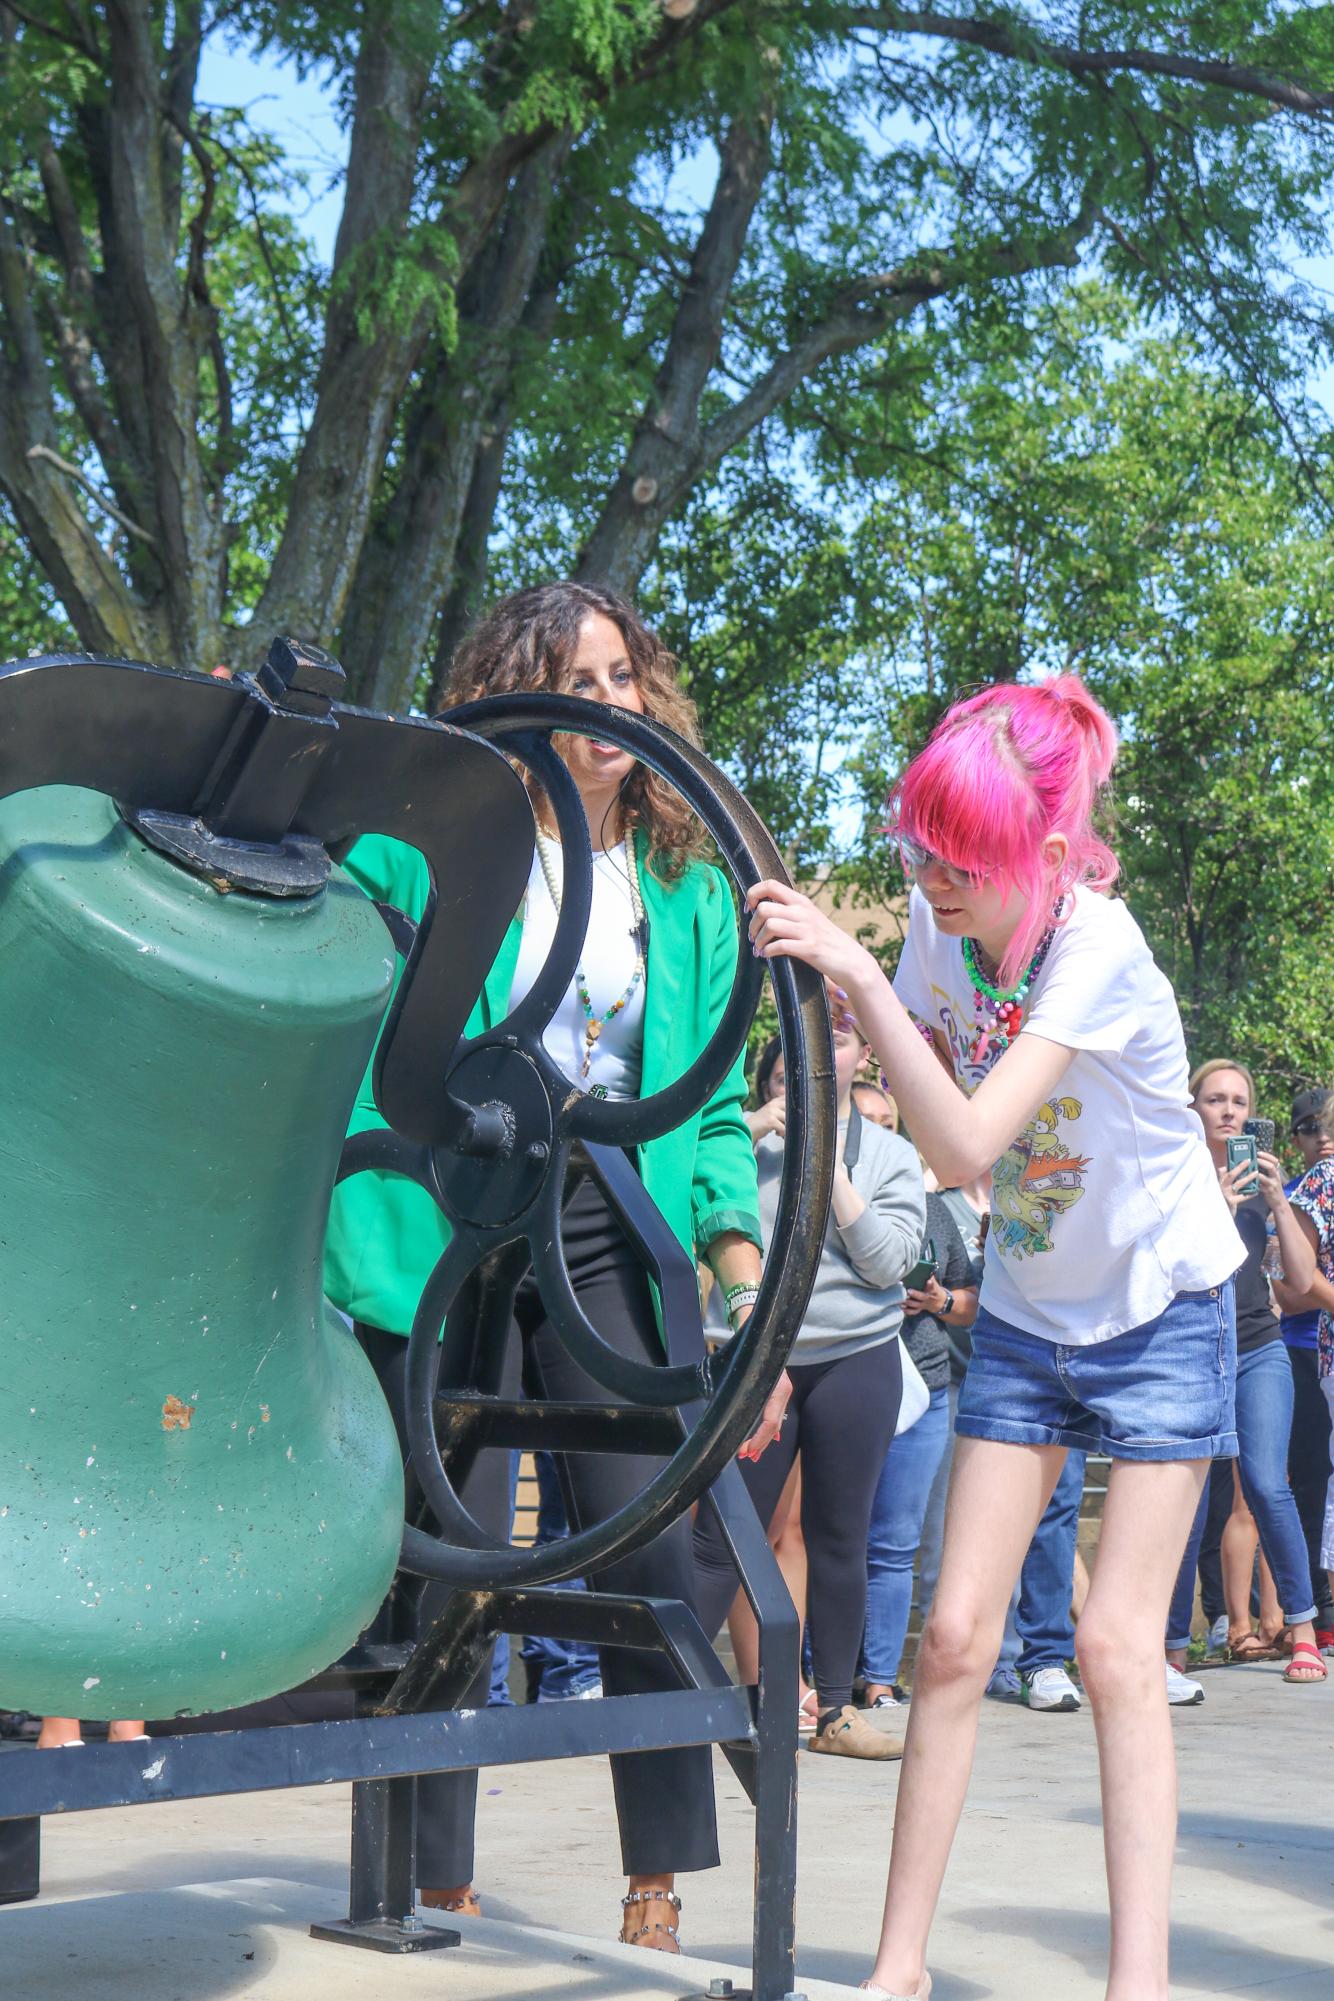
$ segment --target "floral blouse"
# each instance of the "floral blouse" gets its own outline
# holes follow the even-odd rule
[[[1319,1242],[1317,1256],[1319,1270],[1326,1279],[1334,1284],[1334,1157],[1326,1157],[1313,1166],[1294,1191],[1291,1199],[1293,1206],[1305,1212],[1314,1222]],[[1321,1377],[1334,1376],[1334,1316],[1326,1309],[1321,1311],[1318,1330],[1319,1370]]]

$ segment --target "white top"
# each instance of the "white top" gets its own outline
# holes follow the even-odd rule
[[[564,1074],[583,1090],[616,1099],[640,1095],[645,981],[641,979],[627,1005],[609,1022],[605,1022],[593,1050],[589,1077],[582,1079],[587,1018],[573,980],[543,1035],[544,1046]],[[624,993],[634,973],[637,953],[633,932],[635,922],[624,841],[611,850],[593,853],[591,914],[580,962],[597,1020]],[[544,877],[539,853],[535,852],[527,891],[523,931],[509,1001],[511,1011],[530,990],[547,958],[558,916]],[[548,841],[547,854],[556,884],[563,887],[563,853],[559,842]]]
[[[1217,1181],[1200,1122],[1188,1103],[1188,1065],[1176,998],[1124,903],[1080,889],[1031,989],[1025,1028],[1074,1053],[1054,1093],[995,1167],[981,1302],[996,1317],[1029,1333],[1071,1346],[1091,1345],[1155,1319],[1178,1292],[1204,1290],[1224,1282],[1242,1262],[1245,1251]],[[939,932],[926,899],[913,889],[908,933],[894,986],[909,1012],[944,1036],[960,1086],[971,1095],[997,1056],[976,1064],[969,1056],[981,1027],[959,940]]]

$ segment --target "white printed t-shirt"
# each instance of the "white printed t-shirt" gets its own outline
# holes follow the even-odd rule
[[[1189,1106],[1185,1041],[1174,996],[1125,904],[1080,888],[1067,922],[1058,928],[1028,997],[1025,1029],[1074,1052],[1052,1095],[995,1167],[980,1303],[997,1318],[1034,1335],[1072,1346],[1089,1345],[1143,1325],[1157,1317],[1177,1293],[1205,1290],[1224,1282],[1243,1261],[1244,1249],[1217,1180],[1198,1117]],[[961,1088],[971,1095],[996,1059],[973,1061],[980,1025],[960,939],[939,932],[927,900],[913,889],[909,930],[893,986],[905,1008],[944,1038]]]

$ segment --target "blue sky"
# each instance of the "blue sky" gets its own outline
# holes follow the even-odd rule
[[[216,36],[205,46],[198,91],[201,101],[247,108],[254,124],[279,139],[288,157],[307,175],[310,198],[296,211],[323,261],[331,260],[342,200],[340,173],[346,157],[346,141],[330,102],[328,75],[315,72],[300,79],[291,65],[241,49],[228,51]],[[1334,297],[1334,256],[1294,259],[1294,273]],[[1334,420],[1334,369],[1333,365],[1311,378],[1310,394]],[[698,174],[687,169],[681,192],[705,200],[712,177],[709,163],[701,161]]]

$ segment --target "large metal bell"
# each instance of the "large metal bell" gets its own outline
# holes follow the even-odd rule
[[[370,1620],[394,1573],[402,1525],[402,1466],[389,1413],[359,1346],[320,1293],[321,1242],[343,1131],[393,983],[394,953],[375,908],[336,872],[322,891],[289,899],[259,896],[187,871],[147,844],[100,793],[50,785],[0,802],[0,1235],[5,1286],[0,1291],[0,1706],[65,1715],[155,1717],[233,1707],[299,1683],[333,1662]]]

